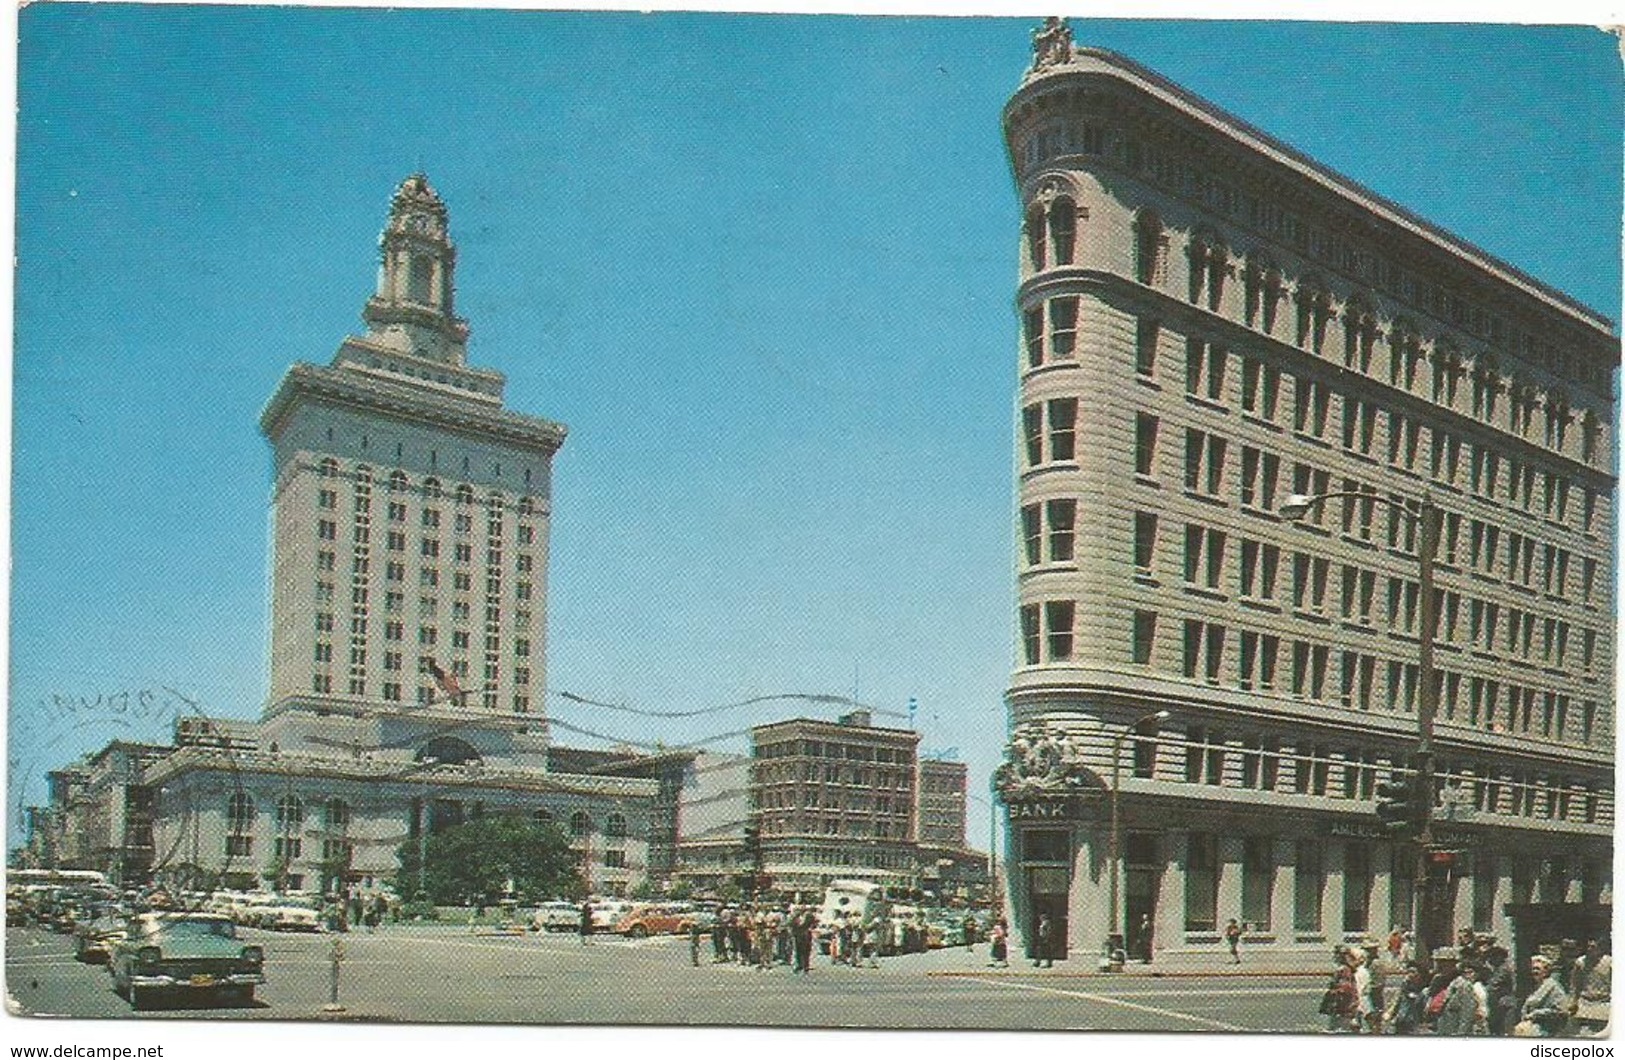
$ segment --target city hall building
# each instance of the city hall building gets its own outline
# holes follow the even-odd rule
[[[146,816],[133,831],[153,875],[167,882],[316,889],[342,881],[367,888],[394,877],[402,845],[471,819],[503,813],[556,822],[572,838],[591,889],[617,894],[670,869],[674,846],[670,763],[610,761],[551,747],[543,699],[552,459],[566,437],[562,425],[504,408],[502,373],[468,364],[469,325],[454,312],[456,252],[443,201],[420,173],[396,189],[382,236],[377,289],[364,306],[365,335],[345,338],[329,365],[298,363],[290,367],[259,421],[274,453],[270,694],[256,723],[187,716],[177,724],[175,747],[147,757],[134,778]]]
[[[1419,506],[1426,497],[1443,512],[1436,561],[1435,871],[1451,924],[1508,937],[1507,904],[1610,901],[1614,790],[1615,376],[1620,350],[1612,322],[1117,54],[1074,45],[1065,23],[1053,19],[1035,34],[1036,59],[1003,114],[1020,207],[1017,658],[1007,695],[1010,743],[996,780],[1007,808],[1012,924],[1029,942],[1043,914],[1071,956],[1096,959],[1115,924],[1132,954],[1216,948],[1230,918],[1245,926],[1245,948],[1319,948],[1412,924],[1418,844],[1389,838],[1374,815],[1376,784],[1408,766],[1419,742]],[[1297,521],[1279,510],[1290,494],[1334,496]]]

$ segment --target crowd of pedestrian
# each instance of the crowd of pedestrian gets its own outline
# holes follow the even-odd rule
[[[1397,927],[1384,945],[1369,937],[1362,946],[1341,946],[1334,953],[1335,968],[1320,1006],[1330,1032],[1405,1035],[1541,1037],[1592,1033],[1607,1026],[1611,985],[1611,959],[1597,939],[1589,940],[1584,952],[1561,964],[1562,956],[1578,949],[1566,942],[1557,958],[1542,953],[1531,957],[1528,971],[1534,987],[1519,996],[1516,972],[1508,950],[1494,938],[1462,928],[1454,946],[1434,950],[1432,965],[1423,965],[1411,951],[1410,934]]]
[[[924,952],[930,945],[930,935],[923,917],[862,916],[856,912],[824,919],[814,907],[798,905],[773,906],[758,904],[721,909],[707,926],[695,918],[688,929],[690,963],[699,967],[708,940],[711,964],[732,964],[768,971],[783,965],[794,974],[811,974],[815,956],[824,956],[832,966],[878,969],[880,958],[899,953]],[[995,922],[989,937],[994,963],[1007,966],[1008,928],[1001,919]],[[983,933],[974,915],[966,915],[962,942],[972,954]]]

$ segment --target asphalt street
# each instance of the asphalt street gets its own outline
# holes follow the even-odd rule
[[[267,980],[251,1008],[188,1004],[137,1013],[115,994],[103,968],[74,961],[71,938],[32,928],[7,930],[7,993],[14,1014],[126,1019],[305,1020],[328,1019],[401,1023],[737,1025],[908,1029],[1101,1030],[1153,1032],[1316,1032],[1321,980],[1299,976],[1185,976],[1170,979],[1034,973],[1022,967],[995,971],[962,949],[884,959],[879,969],[852,969],[817,958],[811,976],[795,976],[782,966],[766,971],[709,961],[706,946],[700,967],[692,967],[686,939],[598,939],[583,946],[574,935],[480,935],[461,928],[413,925],[345,935],[338,996],[344,1012],[329,1013],[331,935],[285,935],[243,928],[242,937],[265,948]]]

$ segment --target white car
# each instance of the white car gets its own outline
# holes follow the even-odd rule
[[[559,932],[578,930],[580,921],[580,909],[578,905],[565,901],[550,901],[541,903],[532,916],[530,922],[531,928],[538,931]],[[596,925],[597,918],[595,914],[594,919]]]
[[[292,930],[314,932],[321,930],[320,915],[312,899],[287,896],[274,903],[257,909],[256,926],[271,930]]]

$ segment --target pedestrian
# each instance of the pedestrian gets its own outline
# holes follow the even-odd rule
[[[1355,979],[1353,960],[1341,946],[1334,950],[1335,967],[1330,981],[1319,1006],[1319,1012],[1327,1018],[1327,1030],[1331,1033],[1348,1033],[1355,1030],[1358,1017],[1359,994]]]
[[[688,924],[690,953],[692,966],[698,967],[700,963],[699,958],[701,943],[701,929],[697,919],[691,919]]]
[[[1008,930],[1002,918],[995,920],[990,932],[990,967],[1009,968],[1008,955]]]
[[[963,921],[962,930],[968,955],[974,955],[974,948],[977,938],[979,926],[974,914],[968,913]]]
[[[1585,951],[1576,960],[1571,968],[1570,985],[1571,1005],[1576,1031],[1593,1032],[1608,1026],[1611,1009],[1611,956],[1603,951],[1599,939],[1592,938],[1587,940]]]
[[[1052,947],[1054,931],[1053,923],[1048,913],[1042,913],[1039,918],[1035,933],[1035,941],[1033,953],[1033,967],[1039,967],[1042,961],[1043,967],[1053,967],[1053,951]]]
[[[581,944],[585,945],[589,943],[593,928],[592,915],[593,911],[590,901],[584,900],[579,910],[579,932]]]
[[[1435,1023],[1435,1033],[1441,1036],[1468,1036],[1474,1034],[1479,1010],[1478,995],[1474,989],[1475,966],[1469,962],[1463,961],[1458,964],[1456,973],[1446,989],[1445,998]]]
[[[1394,1035],[1414,1035],[1420,1030],[1424,1017],[1427,1000],[1426,993],[1427,980],[1419,966],[1412,962],[1406,966],[1404,979],[1397,989],[1389,992],[1393,995],[1384,1016],[1384,1023]]]
[[[1521,1011],[1521,1020],[1513,1029],[1513,1037],[1545,1037],[1562,1034],[1568,1019],[1569,999],[1553,973],[1552,961],[1544,955],[1537,955],[1531,958],[1531,973],[1537,985],[1524,1001]]]
[[[1488,969],[1484,983],[1488,1001],[1487,1030],[1491,1036],[1507,1036],[1517,1021],[1517,1001],[1515,993],[1515,977],[1507,949],[1495,943],[1485,952]]]
[[[1239,946],[1242,936],[1242,930],[1236,918],[1231,918],[1228,922],[1224,931],[1224,937],[1230,953],[1232,964],[1241,964],[1239,956]]]
[[[368,925],[369,931],[376,931],[377,927],[381,925],[389,903],[383,894],[378,894],[374,896],[368,916]]]
[[[719,910],[718,914],[711,927],[711,938],[713,950],[713,963],[724,963],[727,959],[727,933],[728,921],[731,914],[725,910]]]
[[[1137,929],[1137,949],[1144,964],[1152,964],[1153,940],[1151,918],[1148,913],[1141,915]]]
[[[804,909],[799,911],[792,917],[791,924],[792,945],[794,956],[793,973],[804,974],[810,973],[810,963],[813,940],[812,913]]]

